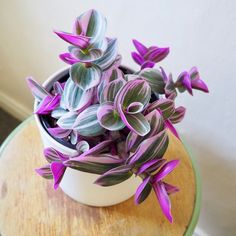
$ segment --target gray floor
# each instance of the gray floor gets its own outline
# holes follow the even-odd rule
[[[14,128],[20,124],[20,121],[16,119],[12,116],[0,108],[0,146],[1,144]]]

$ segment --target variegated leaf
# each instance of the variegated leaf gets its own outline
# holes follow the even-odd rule
[[[93,105],[87,108],[79,114],[77,118],[73,127],[73,129],[77,130],[79,134],[79,135],[84,136],[90,137],[99,135],[105,132],[104,128],[100,125],[97,117],[97,113],[99,106],[98,104],[95,105]]]
[[[173,100],[169,99],[160,99],[152,103],[148,106],[147,111],[150,112],[156,109],[158,109],[162,114],[165,120],[166,119],[167,119],[174,113],[175,109],[175,105]]]
[[[174,113],[169,117],[169,119],[173,124],[178,123],[182,121],[185,115],[186,109],[184,107],[180,106],[181,107],[176,108]]]
[[[117,111],[116,111],[112,102],[107,102],[101,105],[100,106],[97,112],[97,117],[99,122],[101,126],[108,130],[112,131],[124,129],[125,125],[121,119]]]
[[[103,186],[110,186],[118,184],[128,179],[132,176],[133,173],[130,170],[131,168],[132,167],[124,165],[126,166],[120,166],[112,169],[105,173],[95,181],[95,185],[96,184]]]
[[[150,68],[145,68],[147,69],[142,70],[139,75],[146,80],[149,84],[153,92],[159,93],[160,94],[164,94],[165,92],[164,87],[165,89],[165,82],[163,76],[159,70]]]
[[[141,136],[144,136],[149,133],[150,129],[150,125],[142,113],[138,113],[136,114],[126,114],[122,117],[121,115],[122,120],[129,129],[137,134]]]
[[[71,132],[71,130],[60,128],[62,127],[55,127],[53,128],[49,128],[47,129],[50,134],[54,137],[60,138],[64,138],[69,136]]]
[[[135,196],[135,203],[138,204],[142,203],[149,195],[152,189],[152,185],[149,182],[151,177],[148,177],[144,179],[142,183],[141,183],[136,191]]]
[[[76,111],[82,108],[90,103],[93,96],[93,89],[88,89],[90,90],[85,91],[76,85],[71,78],[69,78],[66,83],[65,86],[62,96],[60,104],[61,108],[66,109],[67,109],[70,111]]]
[[[145,117],[148,122],[149,122],[150,126],[150,132],[144,136],[140,136],[136,133],[132,131],[128,134],[126,141],[126,149],[127,151],[131,151],[133,152],[143,140],[144,140],[155,135],[164,130],[165,126],[163,118],[157,110],[153,110],[153,111],[146,115]]]
[[[155,158],[155,159],[162,158],[168,146],[169,141],[167,133],[164,130],[156,135],[147,139],[146,139],[143,141],[141,143],[138,147],[133,155],[129,158],[128,162],[131,164],[139,165]]]
[[[100,58],[92,62],[101,68],[103,72],[107,70],[113,65],[116,60],[116,59],[118,52],[117,39],[109,39],[108,41],[108,45],[106,51],[105,51],[103,56]]]
[[[31,77],[29,77],[28,79],[27,77],[27,82],[28,86],[30,89],[32,94],[38,101],[42,101],[45,97],[50,96],[52,96],[44,89],[46,88],[44,88]]]
[[[114,102],[116,96],[119,91],[125,83],[125,80],[121,78],[119,79],[117,79],[107,84],[104,88],[100,95],[100,102],[101,104],[107,102]]]
[[[90,42],[94,43],[95,42],[101,41],[105,36],[105,34],[107,26],[106,18],[100,13],[97,11],[93,9],[92,9],[80,15],[77,19],[74,26],[74,30],[73,30],[75,34],[82,34],[88,36],[86,37],[91,37],[91,38]]]
[[[51,116],[52,117],[56,119],[58,119],[62,116],[66,114],[68,111],[62,108],[62,107],[58,107],[56,108],[52,111]]]
[[[53,177],[52,171],[51,170],[50,165],[46,165],[42,167],[34,170],[42,177],[48,179],[52,179]]]
[[[60,118],[57,122],[57,124],[60,128],[67,129],[73,129],[74,124],[78,116],[79,115],[75,112],[68,112]]]
[[[89,65],[89,66],[82,63],[75,63],[77,64],[73,64],[70,69],[70,76],[77,86],[81,88],[83,90],[87,90],[96,86],[99,84],[102,72],[99,66],[98,66],[94,64]]]

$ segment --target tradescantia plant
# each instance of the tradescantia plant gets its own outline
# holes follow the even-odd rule
[[[121,183],[134,175],[140,177],[142,181],[135,194],[135,200],[136,204],[143,202],[153,189],[160,204],[162,210],[167,219],[172,223],[171,204],[168,196],[179,189],[164,181],[165,177],[176,168],[180,161],[176,160],[167,161],[164,157],[169,142],[168,129],[180,140],[174,125],[183,120],[185,113],[185,108],[181,106],[175,107],[175,100],[178,94],[186,91],[192,95],[194,88],[208,93],[208,88],[201,78],[196,67],[181,73],[174,81],[171,74],[167,75],[162,67],[154,68],[155,64],[164,59],[169,54],[169,48],[162,48],[155,46],[146,47],[137,40],[133,40],[136,51],[131,54],[134,60],[141,67],[138,72],[124,74],[121,64],[121,57],[118,52],[116,39],[106,37],[106,19],[94,9],[84,13],[76,19],[71,33],[55,31],[58,36],[69,44],[68,52],[60,54],[60,58],[65,62],[71,65],[69,69],[69,75],[67,81],[56,81],[49,92],[30,77],[27,81],[32,93],[38,103],[35,113],[41,115],[46,116],[53,121],[53,126],[47,130],[54,137],[59,138],[74,145],[78,154],[71,156],[66,155],[53,148],[45,148],[44,154],[48,164],[36,170],[38,174],[45,178],[54,179],[54,189],[58,187],[65,171],[69,167],[77,170],[101,175],[95,183],[102,186],[109,186]]]

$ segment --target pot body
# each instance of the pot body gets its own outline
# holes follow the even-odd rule
[[[127,180],[119,184],[113,186],[107,187],[98,186],[93,182],[100,176],[96,174],[92,174],[75,170],[71,168],[67,168],[60,184],[61,189],[69,196],[73,199],[79,202],[87,205],[96,206],[109,206],[117,204],[122,202],[128,199],[133,196],[138,186],[141,182],[141,179],[133,176]],[[73,155],[77,153],[76,150],[68,147],[59,142],[55,139],[47,132],[40,119],[39,115],[35,114],[35,119],[40,132],[40,133],[44,147],[51,147],[65,154],[69,155]],[[59,80],[68,73],[69,67],[58,71],[46,80],[43,85],[46,89],[50,90],[54,82]],[[35,109],[37,105],[37,100],[34,105]]]

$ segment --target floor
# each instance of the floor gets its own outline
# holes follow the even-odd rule
[[[21,122],[6,112],[0,108],[0,146],[2,143],[15,127],[18,126]]]

